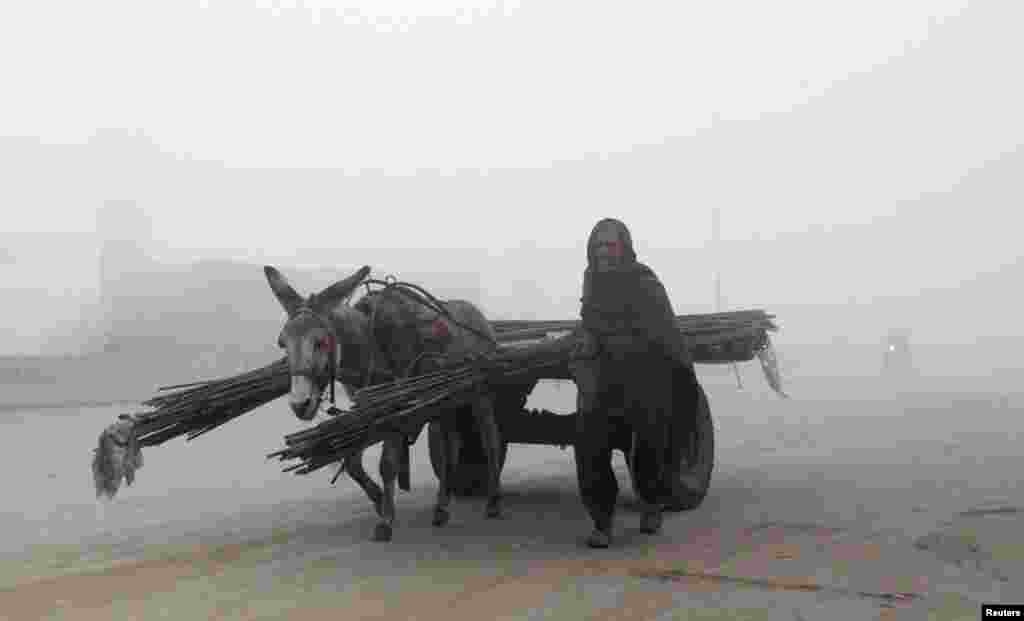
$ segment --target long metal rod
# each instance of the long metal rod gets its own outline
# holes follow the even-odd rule
[[[721,282],[720,263],[722,258],[720,232],[720,207],[716,205],[713,209],[712,214],[712,238],[714,257],[713,263],[714,267],[714,311],[718,313],[722,312],[722,297]],[[738,365],[734,361],[731,365],[737,381],[737,385],[739,390],[743,389],[742,379],[738,369]]]

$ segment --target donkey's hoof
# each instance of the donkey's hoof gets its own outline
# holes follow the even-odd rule
[[[375,527],[373,537],[373,541],[378,542],[388,542],[392,540],[393,530],[391,525],[384,523],[378,523]]]
[[[449,512],[445,509],[441,508],[435,508],[432,522],[433,526],[438,527],[445,526],[449,522],[450,516]]]
[[[502,509],[500,501],[495,499],[493,499],[488,501],[486,508],[486,518],[493,519],[501,517]]]
[[[589,536],[586,541],[587,546],[591,548],[602,549],[608,548],[611,544],[611,533],[609,532],[595,529]]]
[[[641,530],[646,534],[655,535],[661,532],[663,524],[663,519],[662,512],[659,510],[648,511],[643,514],[641,521]]]

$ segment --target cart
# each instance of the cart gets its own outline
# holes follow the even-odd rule
[[[496,395],[496,415],[505,446],[500,458],[503,467],[508,446],[513,444],[558,446],[564,448],[573,444],[577,412],[563,413],[525,408],[528,397],[540,380],[573,380],[567,358],[564,365],[545,369],[542,373],[493,385],[492,389]],[[677,439],[679,462],[671,465],[673,493],[665,509],[672,511],[693,510],[702,503],[709,489],[715,458],[714,425],[706,393],[702,386],[696,418]],[[772,387],[777,387],[777,372],[770,340],[765,329],[744,330],[723,339],[720,332],[703,339],[688,335],[695,364],[731,364],[759,358]],[[455,494],[462,496],[477,496],[483,494],[486,487],[487,467],[485,454],[471,412],[463,408],[456,415],[456,427],[461,437],[460,462],[454,474]],[[568,331],[576,322],[536,322],[492,321],[499,340],[507,347],[522,346],[552,336],[557,331]],[[613,447],[628,456],[631,445],[631,435],[623,423],[616,429]],[[440,476],[438,455],[431,451],[431,461],[435,474]],[[703,318],[714,319],[715,315],[682,316],[680,320]],[[527,328],[539,323],[548,323],[547,327]]]
[[[135,468],[142,464],[139,448],[158,445],[184,434],[190,441],[287,393],[291,381],[286,359],[282,359],[259,369],[224,379],[167,387],[176,391],[145,402],[156,411],[122,416],[102,433],[92,466],[98,495],[113,497],[123,477],[130,485]],[[509,444],[551,445],[564,448],[574,443],[577,412],[562,413],[525,408],[529,396],[541,380],[571,380],[570,353],[577,321],[492,321],[501,354],[528,359],[543,351],[545,364],[525,366],[526,371],[501,375],[485,385],[495,396],[495,413],[503,441],[500,460],[503,467]],[[772,316],[760,311],[734,311],[700,315],[684,315],[676,317],[695,364],[732,364],[759,359],[769,385],[783,398],[775,355],[767,332],[777,330]],[[715,459],[714,425],[706,393],[701,387],[696,417],[677,427],[673,454],[679,459],[667,469],[672,473],[673,491],[665,509],[679,511],[697,508],[708,492]],[[459,463],[454,472],[453,491],[460,496],[477,496],[485,491],[488,471],[485,454],[471,408],[456,406],[455,424],[462,446]],[[633,441],[629,430],[621,423],[614,433],[613,447],[628,455]],[[439,456],[431,443],[430,458],[435,475],[440,479]],[[297,472],[305,475],[329,462]],[[307,467],[301,462],[288,470]],[[286,450],[269,455],[280,457]],[[326,421],[312,431],[330,424]]]

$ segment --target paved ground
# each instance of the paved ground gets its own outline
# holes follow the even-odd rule
[[[303,477],[281,474],[277,463],[262,460],[296,424],[280,403],[199,440],[149,449],[137,482],[109,505],[94,501],[88,465],[96,435],[113,417],[115,410],[16,412],[0,421],[4,499],[0,514],[0,617],[13,619],[338,619],[633,619],[977,619],[980,602],[1024,601],[1024,496],[1016,478],[1024,466],[1018,443],[1024,396],[930,384],[899,393],[865,383],[822,389],[809,381],[793,387],[794,400],[781,401],[754,386],[739,394],[729,383],[708,382],[720,443],[712,492],[699,510],[669,517],[663,535],[640,535],[625,471],[619,470],[625,491],[614,549],[593,552],[580,545],[589,525],[577,497],[571,451],[542,447],[513,447],[504,479],[507,495],[505,519],[485,521],[481,501],[456,503],[451,524],[440,530],[429,525],[434,485],[422,446],[415,450],[413,492],[399,496],[399,525],[391,545],[368,542],[375,521],[368,504],[345,479],[330,488],[328,474]],[[565,410],[574,392],[571,386],[537,394],[545,405]]]

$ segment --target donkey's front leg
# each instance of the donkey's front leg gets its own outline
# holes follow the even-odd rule
[[[382,506],[383,492],[379,486],[373,481],[365,470],[363,463],[363,453],[360,451],[345,461],[344,467],[347,474],[364,492],[371,501],[378,516],[382,516]]]
[[[392,539],[395,516],[395,504],[396,482],[400,466],[403,437],[398,436],[384,441],[380,458],[379,469],[383,487],[382,510],[380,514],[380,520],[376,526],[373,537],[374,541],[385,542]]]
[[[502,512],[501,503],[502,498],[501,487],[501,479],[503,442],[495,415],[494,398],[491,393],[483,393],[474,405],[474,415],[479,427],[482,443],[488,464],[488,498],[486,508],[486,517],[491,518],[499,518]]]
[[[441,420],[431,422],[428,426],[428,438],[436,468],[440,472],[438,489],[434,511],[433,525],[438,527],[446,525],[450,518],[449,507],[451,502],[454,471],[459,459],[460,445],[460,438],[456,432],[453,416],[444,416]]]

